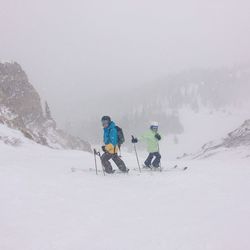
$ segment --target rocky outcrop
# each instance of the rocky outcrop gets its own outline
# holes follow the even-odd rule
[[[72,136],[57,128],[56,121],[52,118],[49,107],[46,101],[45,110],[43,110],[39,94],[29,82],[27,76],[18,63],[0,63],[0,122],[5,124],[12,128],[20,130],[27,138],[31,139],[40,144],[59,149],[74,149],[87,151],[91,151],[90,144],[78,138]]]
[[[242,126],[230,133],[229,133],[228,137],[224,140],[224,146],[229,148],[233,147],[246,146],[250,146],[250,120],[246,120],[243,124]]]
[[[227,137],[217,141],[213,141],[206,144],[202,147],[201,151],[195,154],[191,155],[186,155],[183,157],[188,157],[194,159],[208,158],[224,150],[231,149],[235,149],[240,147],[244,147],[250,149],[250,120],[246,120],[241,126],[227,135]],[[249,155],[245,156],[249,158]]]

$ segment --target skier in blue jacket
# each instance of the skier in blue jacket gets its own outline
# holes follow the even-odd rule
[[[109,116],[103,116],[101,120],[103,126],[104,134],[103,139],[105,146],[102,147],[104,153],[101,157],[102,164],[105,169],[106,173],[113,173],[114,171],[110,162],[108,161],[112,159],[120,170],[123,172],[127,172],[129,171],[126,166],[125,164],[117,154],[119,149],[118,144],[118,135],[116,126]]]

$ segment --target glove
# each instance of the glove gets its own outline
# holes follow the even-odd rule
[[[161,140],[161,136],[157,133],[155,136],[155,137],[157,140]]]
[[[131,142],[134,143],[138,143],[138,139],[133,136],[132,137],[132,138]]]
[[[102,146],[102,149],[104,153],[108,152],[106,151],[106,147],[104,146]]]

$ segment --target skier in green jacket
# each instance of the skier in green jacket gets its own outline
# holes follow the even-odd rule
[[[144,167],[146,168],[150,168],[154,167],[155,168],[159,168],[160,166],[161,156],[159,150],[159,141],[161,140],[161,136],[158,132],[159,125],[158,122],[152,122],[150,126],[150,130],[149,130],[146,132],[138,139],[134,137],[132,139],[132,143],[138,143],[138,141],[142,141],[142,142],[146,143],[147,147],[147,151],[149,152],[149,156],[147,158],[144,163]]]

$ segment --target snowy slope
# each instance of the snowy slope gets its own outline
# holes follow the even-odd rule
[[[216,160],[178,162],[179,165],[189,165],[189,170],[185,172],[179,171],[139,173],[133,170],[129,175],[118,174],[111,176],[96,175],[86,170],[93,166],[93,155],[84,152],[55,150],[33,143],[22,137],[21,133],[7,129],[3,125],[0,129],[1,136],[19,138],[23,143],[15,147],[6,144],[0,140],[1,161],[0,170],[0,195],[1,199],[0,214],[0,250],[101,250],[166,250],[245,250],[250,248],[249,232],[250,228],[250,202],[248,193],[250,188],[250,158],[236,160],[234,156]],[[122,157],[131,169],[136,167],[135,156],[127,154]],[[71,167],[80,168],[87,171],[72,172]],[[165,168],[171,166],[177,162],[164,163]]]
[[[192,159],[198,159],[203,158],[214,157],[218,158],[222,154],[234,154],[236,158],[243,157],[248,157],[250,154],[250,120],[246,120],[241,126],[227,134],[228,135],[223,138],[212,141],[207,142],[209,143],[204,144],[199,152],[191,154],[186,156]]]
[[[248,108],[235,109],[231,108],[231,110],[225,111],[212,111],[209,109],[203,108],[197,114],[189,109],[184,109],[180,110],[179,114],[182,123],[185,124],[183,133],[178,135],[170,134],[164,137],[163,148],[163,153],[170,159],[174,159],[185,154],[190,154],[198,151],[203,146],[205,142],[212,141],[216,140],[224,135],[229,133],[242,124],[242,122],[250,117],[250,112]]]
[[[40,144],[59,149],[75,149],[91,152],[91,147],[89,143],[76,137],[74,137],[60,129],[58,127],[55,120],[53,118],[48,103],[45,101],[45,108],[41,103],[41,99],[39,94],[30,82],[26,74],[18,63],[15,62],[11,63],[0,63],[0,122],[7,125],[12,128],[16,128],[29,138],[31,138],[36,142]]]

